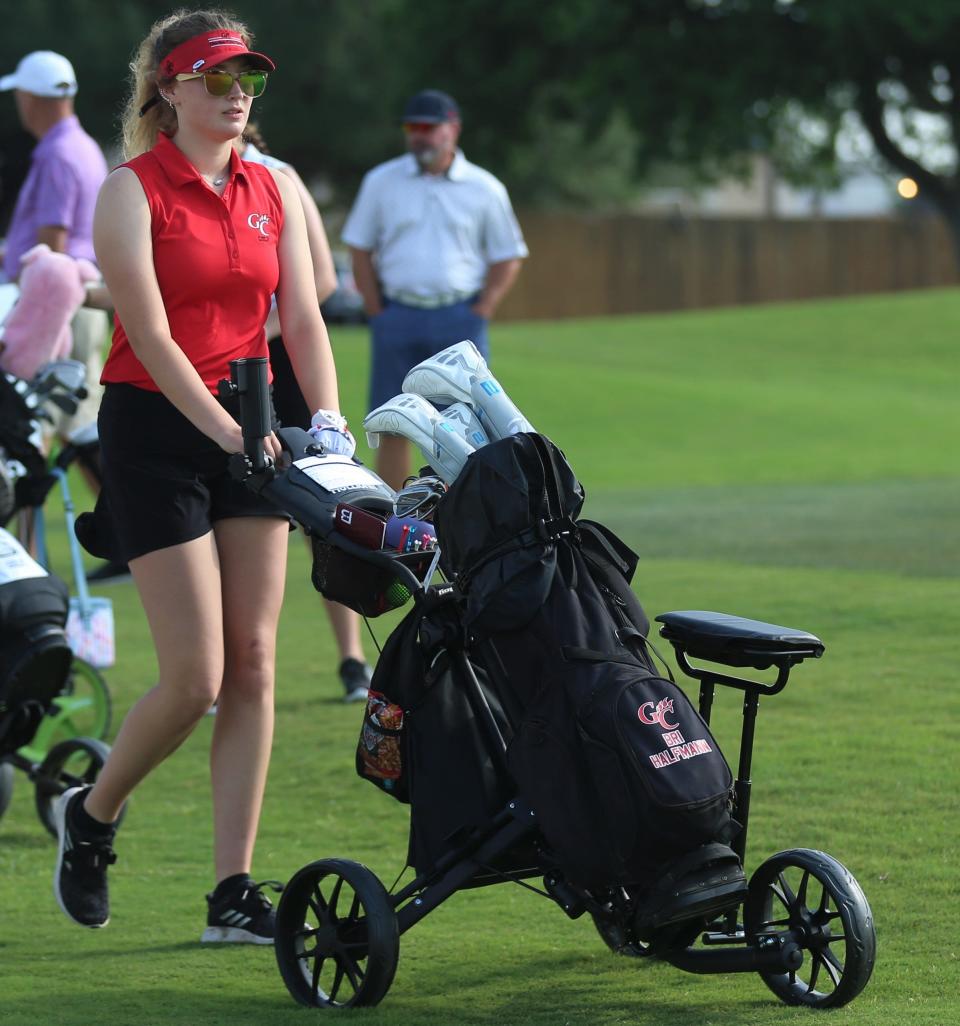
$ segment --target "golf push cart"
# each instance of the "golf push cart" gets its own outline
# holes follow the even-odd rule
[[[107,647],[112,658],[112,614],[109,620],[109,638],[104,637],[98,615],[97,651],[83,644],[91,634],[91,613],[98,600],[89,597],[78,546],[73,534],[73,508],[67,483],[67,469],[77,453],[77,445],[68,445],[49,458],[43,453],[39,421],[50,416],[49,406],[72,413],[83,394],[84,364],[64,359],[47,364],[28,382],[0,373],[0,818],[7,810],[15,787],[15,771],[21,771],[33,783],[37,815],[48,832],[56,838],[53,805],[67,788],[94,781],[111,751],[104,741],[111,719],[110,692],[98,668],[109,662],[95,657]],[[44,502],[55,485],[60,484],[65,523],[78,599],[69,598],[67,585],[48,569],[44,524]],[[28,514],[38,559],[32,557],[17,538],[2,527],[13,515]]]
[[[449,489],[416,482],[397,494],[357,462],[325,454],[303,430],[278,429],[285,456],[278,468],[264,458],[262,439],[270,430],[265,360],[236,361],[220,390],[238,395],[246,453],[234,456],[233,473],[301,523],[315,541],[314,584],[369,616],[413,598],[413,608],[387,641],[375,673],[358,751],[358,771],[395,798],[410,803],[412,881],[389,892],[374,873],[356,861],[328,857],[305,865],[287,883],[278,906],[275,948],[280,972],[292,997],[308,1007],[375,1006],[387,993],[397,968],[400,936],[457,891],[511,880],[554,902],[572,919],[587,913],[607,947],[629,958],[654,957],[697,974],[756,973],[782,1002],[815,1008],[839,1007],[857,996],[871,978],[876,932],[867,898],[850,872],[828,853],[807,849],[784,850],[763,862],[748,881],[743,872],[750,808],[752,750],[759,698],[783,691],[793,667],[824,652],[822,641],[808,632],[709,611],[670,612],[655,617],[684,674],[700,682],[698,711],[671,680],[656,676],[646,642],[647,621],[628,586],[637,558],[604,527],[576,518],[584,494],[556,448],[530,431],[494,439],[473,454]],[[431,546],[402,552],[357,541],[355,518],[371,513],[386,521],[412,509],[436,526]],[[738,772],[734,780],[708,728],[716,687],[744,693]],[[520,538],[489,537],[480,560],[474,545],[491,492],[500,518],[512,495],[535,519]],[[565,602],[595,623],[586,644],[578,621],[564,627],[563,645],[550,636],[549,612]],[[602,720],[596,681],[625,673]],[[527,456],[543,475],[511,491],[512,475]],[[512,575],[524,584],[522,626],[517,630],[518,605],[501,586]],[[565,664],[556,675],[536,668],[562,649]],[[668,775],[680,771],[690,794],[671,793]],[[579,705],[569,698],[584,679],[593,690]],[[772,684],[752,678],[765,669],[777,671]],[[567,822],[581,806],[584,822]]]

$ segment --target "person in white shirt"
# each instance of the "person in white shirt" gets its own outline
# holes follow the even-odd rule
[[[266,144],[257,127],[249,123],[238,148],[243,160],[261,164],[284,173],[294,182],[304,211],[318,303],[322,304],[337,287],[336,271],[322,220],[316,205],[304,182],[292,165],[266,152]],[[372,670],[365,658],[361,640],[359,616],[346,606],[324,600],[339,652],[338,674],[344,689],[344,701],[349,702],[366,701]],[[278,311],[275,301],[265,326],[273,375],[272,393],[274,409],[282,426],[310,428],[311,412],[301,392],[281,335]]]
[[[372,348],[369,403],[372,410],[399,393],[409,368],[456,342],[470,338],[489,362],[488,321],[513,284],[528,252],[505,187],[495,176],[467,160],[457,145],[462,127],[457,103],[445,93],[426,89],[411,98],[402,114],[408,153],[374,167],[365,177],[341,235],[352,254],[354,276],[370,320]],[[385,435],[377,452],[377,474],[398,490],[409,473],[409,445],[403,437]]]

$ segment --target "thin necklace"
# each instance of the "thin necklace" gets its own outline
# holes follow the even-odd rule
[[[219,187],[223,185],[229,174],[230,165],[228,164],[226,169],[220,175],[215,175],[211,180],[212,185],[215,187]]]

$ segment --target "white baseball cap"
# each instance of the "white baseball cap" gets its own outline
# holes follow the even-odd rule
[[[78,88],[73,66],[67,58],[52,51],[35,51],[21,59],[15,72],[0,78],[0,91],[18,89],[42,97],[72,97],[77,93]]]

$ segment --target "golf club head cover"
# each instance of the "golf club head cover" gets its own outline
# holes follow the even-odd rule
[[[485,376],[489,373],[484,359],[471,340],[463,340],[418,364],[407,373],[402,385],[403,391],[418,394],[441,406],[460,402],[468,404],[472,403],[471,384],[474,377]]]
[[[379,447],[379,434],[389,434],[405,437],[416,445],[426,462],[448,483],[454,481],[469,455],[476,450],[458,431],[458,426],[448,421],[423,397],[408,393],[402,393],[368,414],[363,423],[370,448]]]
[[[492,440],[497,440],[519,433],[536,431],[533,426],[509,398],[495,378],[488,374],[486,377],[476,379],[471,383],[472,404],[484,429]]]
[[[0,368],[20,378],[31,379],[46,362],[69,357],[73,344],[71,321],[85,299],[85,282],[99,279],[99,273],[90,261],[73,258],[64,253],[54,252],[45,244],[39,244],[26,252],[21,259],[22,270],[19,281],[20,295],[0,329],[3,345]]]
[[[458,402],[450,405],[441,411],[443,418],[456,426],[466,441],[476,449],[488,444],[490,440],[474,410],[467,403]]]

